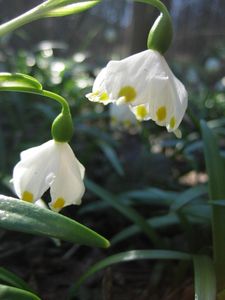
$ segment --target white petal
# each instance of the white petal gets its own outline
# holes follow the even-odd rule
[[[148,102],[151,97],[148,93],[150,89],[149,84],[154,77],[157,76],[165,77],[166,75],[165,71],[161,68],[161,56],[158,52],[151,50],[147,50],[131,56],[127,58],[120,61],[113,61],[109,62],[106,68],[106,78],[105,85],[107,92],[112,94],[112,98],[116,99],[120,99],[120,92],[123,87],[133,87],[136,93],[136,97],[128,104],[135,106]]]
[[[81,199],[84,193],[85,189],[83,181],[84,173],[85,170],[83,166],[77,159],[73,153],[69,145],[65,143],[61,145],[61,153],[59,163],[59,167],[55,179],[50,188],[50,192],[52,200],[49,204],[52,210],[59,211],[63,207],[73,204],[79,205],[81,203]]]
[[[111,61],[107,64],[106,68],[101,71],[94,84],[93,91],[97,91],[97,93],[91,101],[99,101],[100,94],[104,91],[109,95],[109,99],[119,105],[125,104],[129,106],[131,110],[136,116],[138,120],[147,120],[151,119],[161,126],[166,126],[168,131],[175,131],[178,127],[183,117],[187,107],[187,92],[184,86],[174,75],[170,69],[164,57],[158,52],[154,50],[147,50],[126,58],[120,61]],[[140,115],[137,111],[144,113],[144,108],[146,109],[146,114]],[[108,104],[107,100],[104,104]]]
[[[119,126],[117,127],[123,126],[128,127],[132,125],[137,125],[137,123],[136,119],[134,115],[129,108],[129,107],[127,104],[119,105],[112,103],[110,106],[110,114],[112,126]]]
[[[19,198],[23,198],[23,193],[27,192],[33,195],[33,202],[40,198],[43,194],[49,187],[49,176],[57,171],[57,167],[58,153],[53,140],[48,142],[41,145],[42,146],[35,147],[23,152],[21,155],[22,159],[14,168],[13,173],[13,182],[15,191]]]
[[[105,68],[101,70],[101,71],[96,78],[93,86],[92,93],[86,94],[86,97],[91,101],[96,102],[100,102],[104,104],[105,105],[113,101],[110,97],[110,96],[107,92],[105,86],[105,80],[106,70]]]

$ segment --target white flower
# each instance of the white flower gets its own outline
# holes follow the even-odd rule
[[[129,129],[128,128],[137,126],[137,121],[134,115],[126,104],[119,105],[119,106],[113,103],[111,103],[110,106],[110,111],[111,125],[112,127],[125,128]]]
[[[178,134],[178,127],[184,115],[187,105],[187,92],[184,86],[173,74],[163,56],[158,52],[154,50],[147,50],[126,58],[120,61],[110,61],[104,69],[98,75],[94,83],[92,92],[85,96],[91,101],[100,102],[104,104],[113,103],[119,105],[123,103],[127,104],[138,120],[142,121],[151,119],[161,126],[165,126],[169,132],[173,131]]]
[[[12,179],[15,191],[19,198],[29,202],[34,202],[41,198],[45,191],[50,188],[51,201],[49,205],[53,211],[59,211],[64,207],[73,204],[79,205],[85,189],[83,181],[85,169],[82,164],[78,161],[68,143],[62,143],[51,140],[39,146],[31,148],[21,153],[21,159],[18,164],[14,167],[13,174],[13,179]]]

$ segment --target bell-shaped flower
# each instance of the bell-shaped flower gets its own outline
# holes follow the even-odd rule
[[[109,113],[110,111],[110,116],[111,124],[112,128],[127,129],[138,127],[138,123],[134,115],[126,104],[119,105],[112,103],[111,102]]]
[[[21,159],[14,168],[12,181],[14,186],[15,191],[19,198],[25,201],[34,202],[41,198],[44,193],[50,188],[51,201],[49,204],[50,208],[55,211],[59,211],[64,207],[73,204],[79,205],[85,190],[83,181],[85,169],[81,163],[77,159],[68,143],[62,143],[51,140],[39,146],[31,148],[21,153]]]
[[[170,133],[172,131],[178,135],[180,134],[178,128],[186,110],[187,106],[187,92],[184,86],[175,76],[172,72],[163,56],[158,51],[152,50],[147,50],[126,58],[120,61],[110,61],[104,69],[99,74],[95,80],[92,92],[85,96],[91,101],[100,102],[104,104],[112,103],[121,104],[127,104],[138,120],[142,121],[151,119],[161,126],[165,126]]]

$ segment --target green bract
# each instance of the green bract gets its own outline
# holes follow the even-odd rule
[[[137,2],[141,2],[146,3],[152,5],[157,8],[161,12],[159,16],[155,21],[149,33],[147,43],[148,48],[151,49],[156,50],[162,54],[164,54],[168,49],[171,43],[173,35],[173,30],[172,21],[169,13],[166,7],[161,1],[157,0],[136,0]]]

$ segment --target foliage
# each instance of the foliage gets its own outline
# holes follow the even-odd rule
[[[211,260],[212,252],[211,248],[210,227],[211,213],[224,205],[223,193],[217,195],[218,190],[223,189],[224,155],[224,128],[225,124],[224,107],[225,99],[224,95],[225,85],[221,66],[224,61],[225,46],[221,45],[215,49],[210,49],[194,61],[174,62],[173,67],[179,78],[188,83],[189,95],[189,112],[182,126],[183,137],[180,141],[150,122],[143,123],[126,131],[120,128],[116,129],[110,126],[110,114],[108,109],[97,104],[91,104],[85,100],[85,94],[90,91],[94,76],[98,70],[93,57],[88,50],[69,56],[64,51],[65,45],[48,41],[35,46],[33,51],[12,50],[8,44],[1,52],[3,59],[1,65],[2,71],[23,73],[35,77],[37,81],[33,81],[31,89],[40,88],[39,81],[48,90],[58,93],[67,99],[70,105],[75,129],[75,135],[71,143],[80,159],[87,169],[86,192],[83,205],[77,210],[64,209],[63,213],[80,220],[83,224],[88,224],[107,236],[113,244],[108,257],[105,252],[101,252],[99,262],[93,257],[89,267],[77,281],[69,292],[74,294],[86,278],[104,268],[109,268],[112,264],[130,260],[151,259],[187,259],[185,273],[179,269],[176,278],[191,277],[192,268],[191,259],[194,263],[196,298],[213,300],[215,296],[215,275]],[[45,105],[41,96],[11,92],[1,92],[0,147],[0,189],[3,194],[13,194],[9,182],[12,169],[18,159],[18,152],[49,139],[51,123],[58,113],[58,108],[53,101]],[[71,241],[81,243],[103,247],[108,245],[106,240],[80,224],[65,217],[37,208],[32,209],[29,204],[24,203],[20,208],[23,212],[23,222],[16,218],[19,208],[16,204],[17,200],[13,200],[11,210],[7,211],[4,207],[5,202],[1,201],[1,215],[4,210],[8,218],[15,218],[13,229],[23,227],[23,232],[30,232],[31,226],[36,227],[36,233]],[[13,299],[14,295],[21,295],[21,299],[38,299],[35,293],[23,282],[5,269],[0,270],[1,291]],[[162,277],[163,271],[148,272],[151,279],[158,275]],[[66,221],[77,235],[73,235],[70,231],[64,232]],[[156,270],[162,262],[148,263],[148,267],[153,266]],[[48,222],[42,224],[37,221],[47,215]],[[50,224],[52,220],[59,228],[54,235],[55,228]],[[6,218],[1,227],[9,229]],[[92,295],[94,288],[87,285],[87,289]],[[200,119],[210,120],[208,122],[199,124]],[[213,140],[215,133],[218,137],[219,143]],[[171,264],[171,272],[175,274],[175,267]],[[81,286],[80,299],[84,299]],[[55,9],[51,14],[61,13]],[[185,253],[198,254],[193,256]],[[141,267],[140,261],[136,266]],[[176,279],[177,286],[180,281]]]

